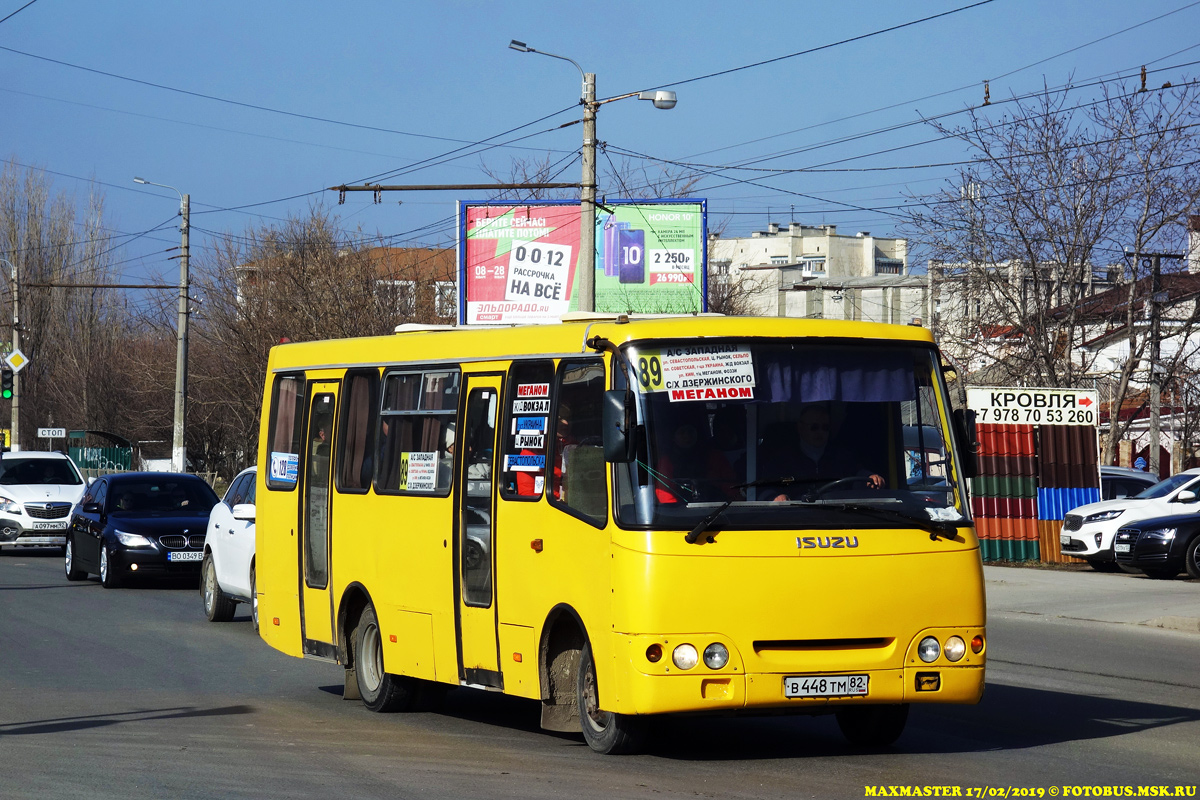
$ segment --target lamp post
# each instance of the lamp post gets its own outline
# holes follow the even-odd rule
[[[13,317],[12,330],[12,352],[19,352],[19,291],[18,274],[16,265],[7,259],[0,258],[0,262],[7,264],[10,270],[10,275],[13,299],[12,304]],[[10,436],[10,445],[12,450],[16,451],[20,450],[18,437],[19,431],[19,371],[14,369],[12,379],[12,394]]]
[[[596,115],[599,105],[635,96],[640,99],[652,101],[656,108],[671,109],[677,104],[676,92],[661,90],[654,90],[630,93],[600,100],[596,100],[596,77],[594,73],[585,73],[578,63],[567,57],[537,50],[517,40],[511,40],[509,48],[519,52],[536,53],[572,63],[580,72],[582,79],[581,103],[584,107],[583,130],[580,235],[580,266],[575,277],[575,291],[578,298],[578,311],[595,311],[595,250],[596,146]]]
[[[189,233],[190,195],[182,193],[175,187],[135,177],[134,183],[171,189],[180,195],[181,234],[180,277],[178,305],[176,383],[172,451],[172,469],[176,472],[186,472],[185,428],[187,404],[188,299],[189,281]]]

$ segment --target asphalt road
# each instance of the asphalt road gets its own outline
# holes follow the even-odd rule
[[[866,752],[846,748],[832,718],[724,718],[673,720],[661,725],[650,753],[631,757],[597,757],[576,737],[539,731],[537,704],[468,690],[451,691],[442,712],[379,716],[341,698],[341,668],[283,656],[256,639],[244,612],[228,624],[207,623],[194,585],[154,584],[108,591],[95,582],[67,583],[56,552],[27,550],[0,554],[0,798],[188,798],[735,797],[864,797],[866,786],[1023,787],[1046,790],[1075,786],[1195,785],[1200,775],[1200,633],[1156,627],[1162,606],[1200,615],[1200,583],[1179,580],[1165,584],[1133,576],[988,568],[990,660],[987,693],[978,707],[914,708],[906,733],[891,750]]]

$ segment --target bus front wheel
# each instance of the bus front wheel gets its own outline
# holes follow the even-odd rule
[[[376,614],[372,605],[368,604],[362,613],[352,635],[354,666],[359,690],[364,705],[370,710],[376,712],[393,712],[406,710],[412,706],[415,694],[414,682],[410,679],[385,672],[382,648],[382,639]]]
[[[585,740],[591,749],[602,754],[621,754],[638,752],[645,738],[646,721],[642,718],[600,710],[594,660],[589,643],[585,643],[581,656],[577,677],[577,701],[582,730]]]
[[[836,720],[845,738],[853,745],[864,747],[885,747],[895,742],[902,733],[906,724],[909,711],[909,704],[881,705],[844,708],[836,712]]]

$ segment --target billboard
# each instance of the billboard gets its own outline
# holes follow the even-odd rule
[[[575,201],[535,201],[519,204],[504,202],[459,203],[459,323],[472,324],[549,323],[578,308],[575,279],[580,261],[580,204]],[[706,310],[706,200],[607,201],[597,206],[595,238],[595,311],[618,313],[688,313]]]

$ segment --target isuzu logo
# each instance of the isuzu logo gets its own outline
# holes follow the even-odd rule
[[[796,537],[797,549],[831,548],[833,549],[858,548],[858,540],[857,536],[853,536],[845,537],[841,536],[825,537]]]

